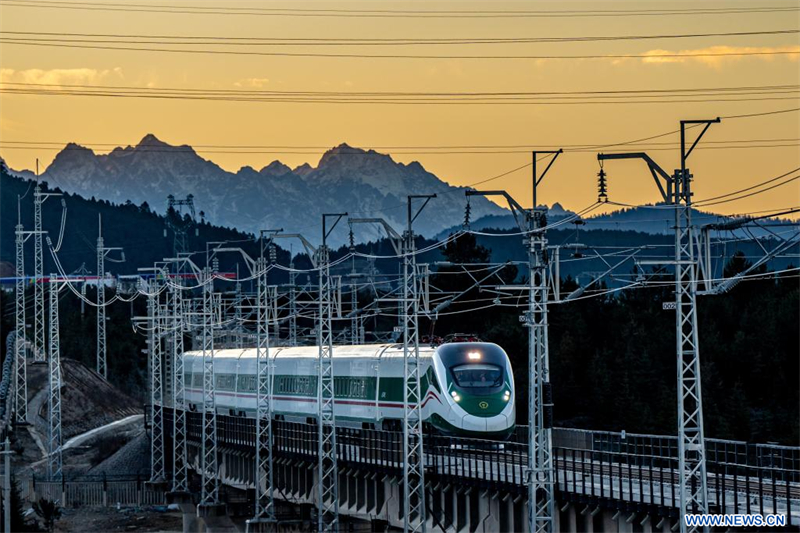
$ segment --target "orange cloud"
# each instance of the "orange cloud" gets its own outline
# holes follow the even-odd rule
[[[55,86],[82,84],[95,84],[107,78],[112,77],[119,79],[123,77],[121,68],[100,70],[88,68],[43,70],[39,69],[17,70],[4,68],[0,70],[0,82],[5,83],[15,82],[19,83],[40,84]]]
[[[660,49],[651,50],[644,53],[645,57],[640,60],[644,63],[654,64],[698,62],[715,68],[719,68],[724,64],[751,58],[767,61],[771,61],[783,58],[793,61],[800,59],[800,46],[795,45],[775,47],[739,47],[720,45],[699,49],[681,50],[677,51]],[[751,55],[720,55],[722,54],[753,54]],[[662,57],[667,55],[671,57]]]
[[[241,80],[234,83],[234,86],[238,87],[253,88],[262,88],[269,84],[270,80],[267,78],[249,78]]]

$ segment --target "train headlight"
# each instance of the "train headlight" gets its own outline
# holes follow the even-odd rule
[[[481,353],[476,351],[470,351],[472,352],[468,352],[468,359],[471,360],[480,360],[481,358]]]
[[[504,394],[504,400],[509,402],[511,395],[510,391],[506,390]]]
[[[456,391],[451,391],[451,395],[452,397],[456,402],[460,402],[461,397],[460,396]]]

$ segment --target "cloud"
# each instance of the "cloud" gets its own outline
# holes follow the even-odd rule
[[[237,87],[258,88],[262,88],[269,84],[270,80],[267,78],[247,78],[238,81],[233,84]]]
[[[88,68],[43,70],[39,69],[18,70],[10,69],[0,69],[0,82],[7,83],[11,82],[33,84],[43,84],[57,87],[67,85],[87,85],[96,84],[110,77],[118,79],[123,79],[122,68],[100,70]]]
[[[721,45],[698,49],[682,50],[676,51],[659,49],[647,51],[642,55],[651,57],[645,57],[640,60],[644,63],[653,64],[696,62],[716,68],[720,68],[724,64],[730,63],[744,59],[755,59],[765,61],[772,61],[780,59],[787,59],[793,61],[800,59],[800,46],[795,45],[775,47],[738,47]],[[719,55],[721,54],[761,54],[759,55]],[[790,54],[782,54],[777,52],[794,52]],[[668,54],[672,57],[660,57]]]

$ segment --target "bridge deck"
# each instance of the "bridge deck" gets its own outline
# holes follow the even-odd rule
[[[664,513],[675,515],[679,498],[677,446],[674,437],[631,435],[576,430],[556,429],[553,453],[557,487],[561,499],[586,503],[613,502],[629,504],[639,508],[658,508]],[[752,445],[731,441],[708,440],[708,485],[711,510],[721,513],[778,513],[787,515],[790,523],[800,524],[800,448],[776,446]],[[430,435],[424,440],[428,480],[465,484],[484,490],[506,491],[525,496],[525,467],[528,445],[524,442],[525,428],[521,428],[508,442],[498,442],[476,439]],[[337,451],[340,467],[397,475],[403,471],[402,434],[398,432],[340,427],[337,431]],[[274,421],[274,458],[315,464],[317,431],[315,425],[281,421]],[[255,423],[253,419],[219,415],[218,420],[219,446],[250,454],[255,447]],[[191,442],[200,442],[202,414],[189,412],[187,433]],[[252,479],[243,479],[241,485],[252,487]],[[166,412],[167,429],[171,424],[171,412]]]

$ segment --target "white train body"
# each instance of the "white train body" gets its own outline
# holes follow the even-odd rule
[[[421,402],[423,420],[444,434],[502,437],[512,432],[515,424],[515,398],[513,374],[507,354],[498,346],[490,343],[449,343],[436,347],[420,347]],[[403,348],[396,344],[334,346],[333,365],[335,397],[334,411],[337,425],[400,429],[403,416]],[[318,346],[272,348],[270,352],[273,374],[272,412],[274,417],[289,420],[313,421],[317,415]],[[256,409],[256,349],[220,349],[214,354],[215,400],[218,414],[253,417]],[[185,353],[186,398],[191,410],[203,411],[202,352]]]

